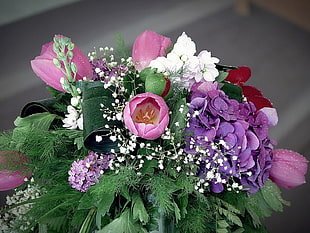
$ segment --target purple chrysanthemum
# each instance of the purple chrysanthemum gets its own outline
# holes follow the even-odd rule
[[[225,186],[229,189],[233,188],[244,189],[251,193],[258,191],[264,184],[269,175],[269,170],[271,166],[271,151],[275,143],[268,138],[268,120],[266,115],[260,111],[256,111],[255,106],[251,103],[244,102],[240,103],[233,99],[229,99],[227,95],[219,89],[218,83],[205,82],[197,84],[192,87],[192,92],[189,109],[190,117],[188,126],[185,131],[187,144],[185,150],[187,153],[195,155],[196,162],[199,166],[198,176],[202,178],[205,186],[211,186],[212,191],[218,193],[223,191]]]
[[[116,157],[112,154],[101,154],[96,152],[90,151],[88,155],[83,160],[73,161],[71,168],[68,172],[69,176],[68,180],[70,185],[74,188],[82,192],[86,192],[91,186],[99,182],[98,178],[102,176],[105,170],[109,168],[111,158],[112,159]]]

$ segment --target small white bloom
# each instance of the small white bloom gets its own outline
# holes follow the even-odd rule
[[[111,141],[115,142],[117,139],[118,138],[114,135],[113,135],[109,137]]]
[[[103,140],[102,136],[98,135],[96,135],[95,140],[97,140],[95,141],[99,143],[100,142]]]

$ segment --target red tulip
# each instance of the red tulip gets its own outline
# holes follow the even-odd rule
[[[133,61],[135,62],[135,68],[139,71],[140,71],[147,67],[150,63],[150,62],[158,57],[165,56],[166,54],[167,49],[171,46],[172,43],[170,39],[154,32],[152,31],[146,31],[144,32],[138,36],[133,45],[132,54]]]
[[[56,53],[54,52],[53,47],[54,41],[51,42],[46,44],[42,46],[41,54],[35,58],[35,59],[31,61],[31,66],[35,74],[43,80],[48,85],[60,91],[65,92],[59,80],[66,75],[54,64],[53,59],[57,57]],[[76,45],[72,50],[73,54],[72,62],[76,64],[77,68],[76,81],[84,78],[85,77],[91,79],[93,72],[90,64],[87,57],[83,53]],[[56,36],[59,37],[64,37],[62,36]]]
[[[23,154],[17,152],[9,151],[1,151],[0,154],[0,164],[1,168],[3,168],[0,172],[0,191],[4,191],[12,189],[17,187],[25,183],[25,178],[29,178],[30,177],[30,173],[29,172],[25,174],[25,172],[27,168],[23,167],[22,168],[22,169],[18,171],[14,171],[13,168],[15,164],[16,167],[20,163],[22,163],[26,161],[26,159]]]
[[[279,186],[289,189],[300,185],[305,183],[305,175],[307,172],[308,162],[305,157],[295,152],[289,150],[283,149],[277,149],[273,151],[273,161],[274,163],[270,170],[270,179]]]

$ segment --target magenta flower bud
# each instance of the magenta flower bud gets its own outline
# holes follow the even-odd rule
[[[154,32],[152,31],[146,31],[144,32],[138,36],[133,45],[132,53],[132,57],[135,64],[135,68],[139,71],[140,71],[147,67],[150,63],[150,62],[158,57],[165,56],[166,54],[167,49],[171,46],[172,43],[170,39]]]
[[[289,150],[283,149],[277,149],[273,151],[273,165],[270,170],[270,179],[279,186],[289,189],[300,185],[305,183],[305,175],[307,172],[308,162],[305,157],[304,157],[298,153]]]
[[[40,78],[48,85],[60,91],[65,92],[61,84],[60,79],[67,76],[54,64],[53,59],[57,57],[56,53],[54,52],[53,47],[54,41],[43,45],[41,51],[40,56],[38,56],[33,60],[31,62],[31,66],[35,74]],[[76,81],[84,78],[85,77],[91,80],[93,72],[90,64],[87,57],[83,53],[76,45],[72,50],[73,54],[72,62],[76,65],[77,68]],[[64,37],[62,36],[56,36],[59,37]]]
[[[25,174],[25,172],[26,168],[21,169],[23,170],[17,171],[12,171],[12,167],[14,166],[14,163],[22,163],[24,162],[26,158],[21,154],[16,152],[5,151],[1,151],[0,154],[0,164],[1,168],[0,173],[0,191],[4,191],[12,189],[17,187],[25,183],[25,178],[29,178],[30,177],[30,173]]]
[[[135,135],[141,137],[145,139],[152,140],[156,139],[161,136],[164,132],[169,122],[168,107],[165,102],[163,98],[155,94],[147,92],[147,93],[138,94],[132,99],[130,101],[125,107],[123,114],[125,124],[129,131]]]

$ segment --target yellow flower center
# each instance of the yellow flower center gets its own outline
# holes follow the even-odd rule
[[[158,105],[153,99],[149,98],[148,98],[138,105],[137,106],[132,116],[133,122],[137,123],[141,123],[157,125],[159,122],[159,112]]]

